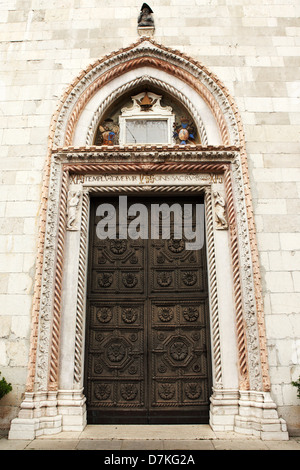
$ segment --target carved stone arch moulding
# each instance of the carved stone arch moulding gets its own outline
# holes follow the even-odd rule
[[[149,38],[142,38],[133,45],[104,57],[85,69],[70,86],[62,97],[52,118],[41,200],[38,245],[38,255],[33,298],[30,352],[25,399],[21,405],[20,417],[34,419],[41,416],[41,400],[45,400],[46,416],[58,416],[52,421],[53,428],[61,429],[63,419],[58,410],[71,400],[73,406],[83,409],[84,401],[81,391],[82,383],[82,357],[85,299],[85,283],[89,202],[91,192],[111,192],[110,184],[82,186],[81,191],[73,192],[72,181],[87,174],[102,175],[157,174],[182,175],[210,173],[213,177],[221,174],[223,183],[220,201],[225,197],[226,213],[222,214],[222,203],[217,207],[209,184],[205,189],[211,325],[214,378],[214,389],[220,393],[213,405],[217,409],[220,396],[222,407],[226,405],[226,392],[223,383],[223,369],[219,312],[217,257],[215,246],[216,229],[227,229],[230,251],[237,349],[239,393],[258,392],[262,404],[266,398],[265,394],[270,391],[263,306],[258,255],[248,172],[245,142],[240,116],[233,100],[223,84],[201,64],[179,52],[171,50]],[[202,140],[202,145],[162,145],[99,147],[90,145],[99,118],[110,104],[110,99],[100,102],[89,120],[83,146],[73,146],[73,136],[78,120],[95,94],[113,80],[118,85],[112,91],[112,100],[121,95],[126,87],[133,89],[137,81],[156,84],[158,88],[166,90],[185,106],[195,118]],[[75,312],[73,389],[64,396],[59,383],[63,285],[65,273],[66,239],[68,233],[76,235],[76,231],[80,232]],[[207,105],[217,124],[222,141],[221,145],[210,145],[199,109],[182,92],[155,75],[142,74],[116,80],[139,68],[161,70],[166,75],[176,74],[177,78],[196,92]],[[150,184],[148,189],[152,192],[181,191],[200,191],[199,183],[169,186]],[[124,184],[114,187],[114,192],[138,192],[142,189]],[[16,430],[21,425],[17,417]],[[57,393],[62,398],[57,403]],[[217,216],[219,227],[215,226]],[[220,230],[219,240],[223,236]]]
[[[138,68],[146,62],[156,67],[160,67],[179,76],[183,82],[188,81],[206,101],[212,110],[219,125],[224,145],[217,150],[233,149],[237,150],[233,165],[235,169],[236,180],[240,189],[239,200],[243,208],[242,212],[237,212],[244,215],[249,238],[249,262],[253,264],[253,283],[254,293],[252,301],[257,303],[252,307],[256,309],[260,343],[260,350],[263,355],[262,365],[264,389],[269,391],[269,382],[267,366],[264,324],[257,249],[253,216],[251,208],[251,199],[244,138],[240,117],[233,100],[225,88],[218,79],[201,64],[176,51],[172,51],[148,38],[142,38],[132,46],[114,53],[98,61],[83,71],[66,92],[62,98],[52,120],[42,198],[41,222],[41,228],[38,248],[40,253],[44,252],[46,213],[52,197],[51,193],[53,186],[48,190],[50,180],[55,181],[57,170],[52,166],[52,176],[50,177],[52,154],[61,143],[65,149],[69,143],[78,117],[95,91],[106,82],[132,68]],[[43,264],[39,263],[37,267],[36,280],[34,295],[34,312],[37,317],[40,307]],[[32,390],[34,381],[34,365],[28,377],[28,389]],[[35,321],[32,333],[32,339],[37,336],[37,329],[38,321]],[[124,153],[116,151],[113,158],[117,159],[124,158]],[[67,205],[67,195],[62,191],[62,198]],[[63,225],[65,221],[63,215],[57,226]],[[36,351],[32,349],[30,357],[34,358]],[[55,334],[55,321],[51,329]],[[178,148],[180,154],[184,150]],[[32,366],[36,360],[31,360]],[[200,150],[197,146],[194,150]],[[58,246],[62,243],[58,240]],[[132,152],[132,148],[127,150]]]
[[[96,92],[107,84],[131,71],[147,67],[165,72],[170,78],[175,76],[193,89],[206,103],[217,121],[223,145],[238,145],[240,139],[238,122],[233,110],[231,97],[219,80],[201,64],[178,51],[174,51],[156,43],[151,38],[141,38],[137,43],[103,58],[85,69],[67,90],[56,112],[56,124],[53,138],[55,147],[71,146],[75,127],[82,112]]]
[[[53,118],[51,128],[48,158],[57,146],[71,145],[71,136],[79,116],[93,94],[105,83],[111,81],[114,77],[122,75],[127,69],[135,69],[150,61],[151,65],[158,68],[162,68],[171,74],[176,74],[184,82],[189,82],[205,100],[211,109],[218,123],[223,141],[223,147],[235,146],[239,151],[234,163],[239,179],[244,206],[244,214],[248,222],[248,231],[250,242],[250,256],[253,265],[254,285],[258,323],[260,331],[260,338],[265,338],[264,325],[264,318],[256,237],[252,207],[244,135],[240,116],[233,99],[219,79],[200,63],[180,52],[171,50],[149,38],[142,38],[133,45],[121,50],[114,52],[86,68],[66,91]],[[264,358],[262,366],[266,371],[263,375],[264,387],[267,391],[270,387],[268,378],[265,339],[261,339],[260,348]]]
[[[109,94],[105,100],[101,102],[100,106],[97,109],[93,116],[88,128],[86,139],[86,146],[92,146],[98,123],[108,107],[119,97],[125,93],[132,90],[137,86],[141,85],[155,85],[162,90],[166,91],[179,100],[183,104],[193,117],[195,121],[203,147],[208,145],[208,140],[205,126],[197,109],[187,96],[178,89],[163,81],[148,75],[143,75],[124,84]]]

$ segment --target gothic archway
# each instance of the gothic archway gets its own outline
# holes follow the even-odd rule
[[[83,339],[85,303],[88,211],[90,193],[145,191],[161,193],[171,191],[204,192],[206,200],[207,234],[214,390],[211,400],[211,416],[210,423],[215,430],[236,430],[263,436],[271,423],[278,439],[286,437],[285,425],[278,418],[275,405],[271,399],[259,265],[248,172],[246,149],[241,119],[234,101],[219,79],[201,64],[179,52],[171,50],[147,38],[143,38],[133,45],[107,56],[86,68],[67,89],[60,101],[51,123],[41,205],[37,268],[33,304],[31,345],[26,395],[18,418],[12,422],[10,435],[16,437],[21,428],[31,437],[38,433],[57,432],[68,429],[82,429],[85,424],[85,399],[82,389]],[[193,116],[200,138],[200,142],[184,145],[177,143],[149,144],[95,145],[93,140],[99,121],[114,101],[146,84],[177,100]],[[219,230],[214,195],[220,192],[226,202],[226,231]],[[228,369],[227,362],[229,350],[226,346],[226,334],[234,342],[238,368],[234,371],[233,358]],[[222,283],[225,276],[233,295],[234,303],[220,295],[226,291]],[[139,174],[147,184],[137,187],[127,176]],[[148,175],[169,175],[169,181],[159,184]],[[72,217],[72,226],[68,225],[70,206],[70,196],[75,196]],[[71,258],[75,252],[78,263],[72,270],[68,269]],[[227,245],[225,251],[226,266],[221,261],[220,254]],[[225,316],[230,316],[230,328],[226,331]],[[60,374],[66,364],[72,365],[66,373]],[[253,404],[261,413],[252,412]],[[65,356],[72,357],[71,362],[66,362]]]

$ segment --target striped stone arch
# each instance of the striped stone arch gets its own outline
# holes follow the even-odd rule
[[[205,194],[209,275],[210,305],[214,389],[211,399],[211,426],[216,430],[233,430],[262,436],[268,432],[268,425],[273,425],[275,439],[285,439],[287,435],[283,423],[277,416],[276,406],[271,399],[259,262],[249,180],[245,140],[240,115],[233,99],[221,81],[202,64],[182,53],[168,48],[144,36],[134,44],[102,58],[84,69],[62,95],[51,121],[40,212],[37,264],[33,298],[31,340],[26,392],[19,415],[11,424],[10,438],[33,438],[37,435],[85,428],[85,399],[83,391],[83,355],[89,197],[91,193],[141,192],[144,188],[126,185],[84,183],[86,175],[153,175],[161,173],[170,175],[170,185],[147,184],[144,190],[160,193],[171,191],[201,192]],[[99,120],[111,104],[123,94],[133,91],[140,84],[152,85],[177,99],[194,118],[201,138],[201,145],[162,145],[94,146],[93,140]],[[229,247],[228,256],[233,299],[237,368],[237,383],[232,386],[224,375],[226,368],[226,355],[222,348],[222,324],[219,319],[220,303],[220,280],[218,252],[221,243]],[[217,234],[213,196],[217,187],[225,197],[228,228],[225,236]],[[68,231],[68,213],[69,195],[74,186],[80,195],[77,211],[78,225],[72,233]],[[65,299],[68,286],[75,286],[72,316],[68,317],[64,305],[72,300]],[[72,256],[77,252],[78,266],[70,276],[68,267],[71,236],[73,241]],[[66,356],[73,356],[72,374],[62,380],[61,375]],[[194,175],[190,184],[178,185],[172,179],[172,175]],[[71,350],[66,339],[66,322],[71,329]]]

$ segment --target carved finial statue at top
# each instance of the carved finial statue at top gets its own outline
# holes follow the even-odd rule
[[[143,3],[138,19],[138,27],[154,27],[154,21],[152,15],[153,12],[151,8],[145,3]]]

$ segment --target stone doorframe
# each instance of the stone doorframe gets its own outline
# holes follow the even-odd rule
[[[62,97],[52,120],[42,195],[36,276],[32,314],[32,324],[27,386],[18,417],[12,421],[9,439],[31,439],[43,434],[52,434],[68,430],[82,430],[86,424],[85,399],[83,388],[83,350],[84,341],[88,218],[90,194],[125,194],[200,193],[205,194],[206,232],[209,284],[210,322],[213,370],[213,393],[211,397],[210,424],[215,431],[234,431],[257,436],[263,439],[288,439],[285,422],[278,417],[276,405],[271,398],[259,264],[249,182],[245,144],[240,117],[232,99],[222,84],[205,67],[177,51],[172,51],[145,37],[132,46],[106,57],[84,70]],[[129,148],[95,147],[87,145],[95,122],[95,112],[99,118],[101,106],[89,113],[84,114],[95,94],[113,80],[117,79],[116,90],[120,90],[120,76],[138,68],[147,66],[147,73],[153,67],[163,72],[153,78],[143,75],[145,81],[160,80],[162,85],[165,74],[175,74],[185,84],[183,90],[197,92],[209,110],[205,120],[197,119],[206,145],[184,146],[134,146]],[[225,201],[226,226],[218,224],[214,195],[216,191]],[[211,129],[219,128],[221,145],[210,145]],[[71,146],[81,133],[77,130],[84,129],[82,146]],[[126,83],[134,88],[134,79]],[[211,125],[211,115],[216,121]]]
[[[255,305],[253,276],[244,200],[241,196],[239,153],[235,151],[224,151],[217,154],[210,151],[189,151],[189,163],[180,152],[172,152],[172,163],[161,163],[161,154],[138,156],[148,162],[108,163],[106,152],[58,151],[53,155],[44,259],[44,270],[36,355],[34,389],[26,392],[19,416],[11,423],[10,438],[31,438],[43,434],[49,434],[70,430],[83,430],[86,424],[85,399],[83,387],[86,281],[88,244],[89,202],[91,194],[161,194],[205,194],[206,240],[208,267],[212,369],[213,373],[213,393],[211,397],[210,424],[215,431],[234,431],[256,435],[263,438],[283,439],[287,436],[284,422],[278,418],[275,406],[268,391],[263,391],[263,374],[261,344],[264,340],[259,330]],[[217,215],[215,197],[217,193],[226,201],[225,224],[220,226]],[[71,210],[70,203],[74,195],[78,196]],[[132,159],[138,159],[136,152],[131,155]]]

